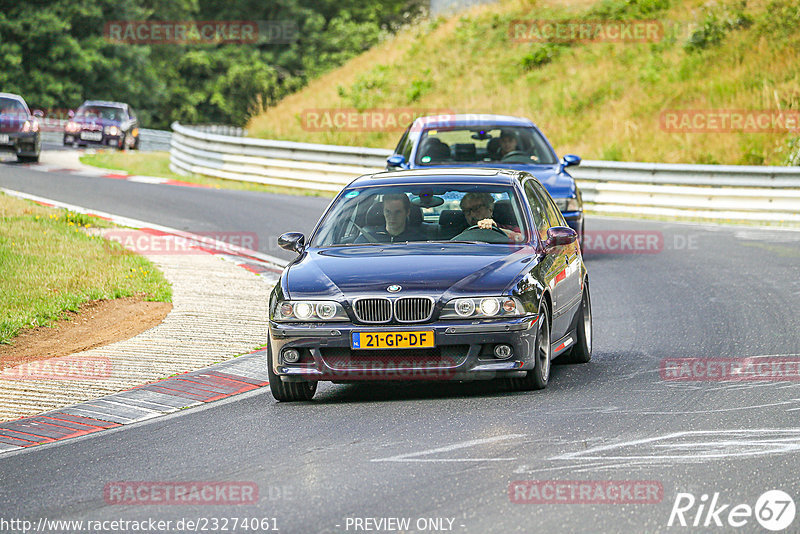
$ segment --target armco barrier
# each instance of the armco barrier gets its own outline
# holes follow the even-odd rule
[[[640,214],[680,218],[745,220],[800,224],[800,167],[776,167],[705,165],[594,161],[586,160],[569,171],[577,180],[588,209],[609,214]],[[328,191],[337,191],[357,176],[383,170],[390,150],[359,147],[313,144],[215,135],[173,122],[170,169],[177,174],[193,174],[243,181]]]

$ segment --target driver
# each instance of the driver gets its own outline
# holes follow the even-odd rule
[[[502,130],[500,135],[499,142],[500,146],[499,150],[501,162],[516,158],[525,158],[525,153],[518,149],[518,140],[516,134],[511,130]]]
[[[520,242],[524,241],[524,237],[518,227],[507,225],[498,225],[493,219],[494,198],[489,193],[471,192],[464,195],[460,202],[460,206],[469,226],[477,226],[482,229],[490,230],[494,225],[504,232],[512,242]]]

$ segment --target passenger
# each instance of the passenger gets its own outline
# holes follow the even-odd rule
[[[482,229],[491,229],[494,225],[504,232],[512,242],[520,242],[524,241],[524,237],[519,227],[508,225],[499,225],[493,219],[494,198],[488,193],[471,192],[464,195],[460,202],[460,206],[469,226],[477,226]]]

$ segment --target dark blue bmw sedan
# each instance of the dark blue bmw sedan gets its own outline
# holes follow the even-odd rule
[[[553,198],[566,220],[567,224],[577,232],[582,240],[584,225],[582,199],[574,179],[565,171],[566,167],[579,165],[581,160],[577,155],[566,155],[560,161],[545,135],[529,119],[500,115],[478,114],[456,114],[420,117],[409,126],[401,138],[393,154],[387,161],[387,170],[421,169],[433,167],[475,167],[507,168],[527,171],[537,177]]]
[[[514,390],[543,389],[549,381],[551,360],[558,357],[577,362],[589,362],[592,348],[592,322],[588,278],[576,236],[541,183],[531,173],[499,169],[441,169],[377,173],[360,177],[343,189],[333,200],[310,235],[287,233],[278,238],[281,246],[298,254],[283,272],[270,297],[267,363],[272,394],[278,401],[311,400],[320,381],[450,380],[505,379]]]

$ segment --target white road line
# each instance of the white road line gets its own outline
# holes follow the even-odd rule
[[[485,438],[461,442],[446,446],[417,452],[409,453],[383,458],[372,459],[371,462],[453,462],[470,461],[474,462],[515,460],[517,458],[470,458],[448,459],[418,459],[416,457],[453,451],[476,446],[525,437],[525,434],[510,434],[489,438]]]
[[[151,184],[162,184],[167,183],[170,179],[165,178],[149,176],[131,175],[127,179],[127,181],[142,183]]]
[[[791,452],[800,450],[800,429],[742,429],[738,430],[687,431],[591,448],[587,450],[561,454],[550,458],[550,460],[651,460],[678,459],[703,460],[713,458],[724,458],[748,456],[756,456],[777,453]],[[596,454],[606,451],[631,447],[650,443],[659,448],[711,447],[715,452],[705,453],[701,450],[693,450],[690,454],[680,455],[658,454],[607,456]],[[728,435],[757,435],[762,438],[765,433],[794,435],[790,438],[760,439],[728,439],[713,442],[714,437],[720,437]],[[712,441],[658,444],[657,442],[676,438],[710,436]],[[739,450],[726,449],[719,453],[719,445],[730,446]],[[741,450],[747,447],[757,447],[761,450]],[[764,446],[772,446],[765,450]]]

